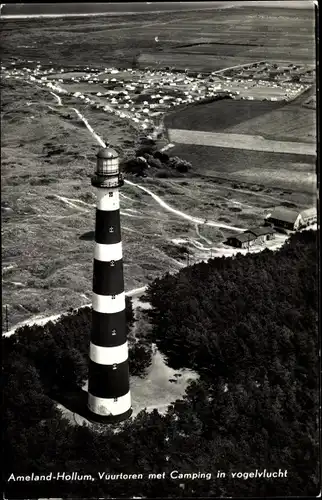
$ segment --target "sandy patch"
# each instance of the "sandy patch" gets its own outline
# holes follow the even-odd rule
[[[198,374],[188,369],[173,370],[166,365],[163,355],[155,348],[151,366],[145,378],[142,379],[136,376],[131,377],[130,385],[131,385],[133,416],[134,417],[142,410],[153,411],[153,409],[158,409],[159,413],[165,413],[169,405],[177,399],[182,398],[190,381],[198,378]]]

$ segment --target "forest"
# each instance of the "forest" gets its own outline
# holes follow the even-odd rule
[[[279,252],[266,250],[260,253],[217,258],[185,268],[175,275],[168,274],[150,284],[145,297],[153,307],[146,312],[153,327],[151,338],[144,337],[144,346],[155,342],[172,367],[190,367],[199,373],[200,379],[191,383],[185,395],[170,406],[166,414],[142,411],[135,419],[126,421],[116,434],[110,426],[99,432],[85,426],[71,426],[54,404],[54,394],[73,386],[81,387],[86,377],[90,321],[90,308],[66,315],[60,323],[22,328],[9,338],[3,338],[4,446],[5,465],[3,475],[7,498],[82,497],[126,498],[136,496],[144,497],[278,496],[317,496],[320,486],[318,419],[319,392],[318,339],[318,269],[317,237],[314,230],[292,235]],[[63,471],[97,475],[97,471],[132,473],[168,473],[174,470],[189,473],[199,471],[212,473],[212,479],[147,481],[87,481],[39,483],[6,483],[10,474],[45,473]],[[287,477],[274,479],[259,478],[248,480],[233,478],[231,472],[250,472],[265,469],[269,471],[287,470]],[[129,330],[135,319],[129,298],[127,309]],[[150,356],[143,356],[141,367],[136,367],[137,373],[149,365]],[[217,470],[225,471],[226,476],[217,479]]]

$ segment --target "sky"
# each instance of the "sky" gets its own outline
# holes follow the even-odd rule
[[[244,6],[251,6],[289,8],[313,8],[314,4],[314,0],[275,0],[247,1],[243,0],[218,1],[213,1],[204,2],[200,1],[196,2],[116,2],[97,3],[95,2],[59,3],[25,3],[1,4],[1,17],[12,16],[17,15],[21,16],[72,15],[87,15],[101,13],[110,14],[115,13],[124,14],[128,12],[149,12],[175,10],[183,11],[189,9],[196,9],[200,10],[212,8],[228,8]]]

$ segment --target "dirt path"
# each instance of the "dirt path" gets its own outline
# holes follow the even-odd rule
[[[56,94],[57,93],[51,92],[49,92],[53,95],[55,95],[53,96],[57,99],[59,107],[60,106],[62,106],[62,102],[61,97]]]
[[[204,224],[209,226],[227,229],[234,231],[242,232],[246,229],[211,221],[204,222],[204,219],[197,218],[189,215],[174,208],[170,206],[165,202],[158,196],[148,189],[138,184],[136,184],[131,181],[125,180],[125,183],[136,187],[148,193],[160,205],[167,210],[181,217],[194,223],[200,224]]]

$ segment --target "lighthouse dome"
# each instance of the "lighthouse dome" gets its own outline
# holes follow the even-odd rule
[[[119,155],[118,154],[115,150],[109,147],[105,147],[107,148],[102,148],[98,151],[97,156],[97,158],[104,159],[111,159],[118,158]]]

